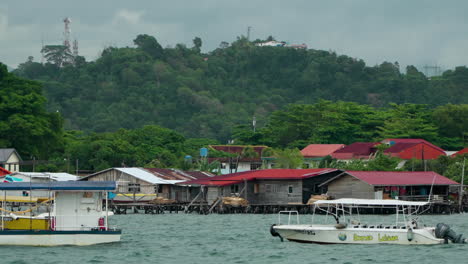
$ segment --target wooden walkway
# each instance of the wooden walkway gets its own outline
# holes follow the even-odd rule
[[[254,204],[244,207],[238,207],[223,205],[211,206],[206,203],[194,203],[190,204],[186,203],[168,204],[129,203],[123,203],[119,204],[112,204],[108,207],[116,214],[138,213],[151,214],[180,213],[187,213],[208,214],[212,213],[223,214],[275,214],[281,211],[297,211],[301,214],[312,214],[314,207],[310,205],[296,204],[281,205],[263,204]],[[425,212],[425,214],[444,214],[459,213],[459,209],[457,205],[452,205],[440,203],[434,203]],[[394,214],[396,210],[389,208],[362,208],[358,211],[362,214]],[[465,205],[463,211],[468,213],[468,205]]]

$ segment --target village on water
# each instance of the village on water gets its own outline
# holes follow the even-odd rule
[[[379,149],[383,150],[384,155],[401,158],[400,168],[405,163],[417,160],[425,162],[436,159],[442,156],[467,156],[468,148],[457,151],[445,151],[439,147],[423,139],[386,139],[380,142],[356,142],[349,145],[339,144],[311,144],[301,150],[302,164],[297,168],[276,168],[276,158],[267,154],[267,146],[220,145],[210,145],[201,149],[199,158],[208,164],[215,162],[220,165],[213,171],[186,171],[168,168],[114,167],[94,172],[44,172],[24,171],[22,167],[33,168],[30,161],[24,161],[15,149],[10,148],[0,149],[0,175],[3,182],[20,182],[39,183],[77,181],[100,182],[116,181],[117,189],[109,193],[107,206],[115,214],[143,213],[148,214],[177,213],[277,213],[283,210],[296,210],[301,214],[312,213],[314,201],[345,198],[414,201],[427,201],[431,205],[426,212],[436,214],[448,214],[468,210],[468,199],[461,184],[435,172],[426,169],[419,171],[361,171],[327,168],[326,160],[331,158],[339,161],[348,162],[359,160],[365,163],[375,158]],[[3,203],[9,203],[14,208],[31,202],[40,203],[39,194],[27,190],[20,193],[19,198],[3,197]],[[363,213],[376,214],[388,213],[384,207],[369,209]],[[218,158],[209,154],[224,152],[232,155]],[[244,155],[247,150],[251,151],[254,155]],[[460,174],[464,178],[464,169]]]

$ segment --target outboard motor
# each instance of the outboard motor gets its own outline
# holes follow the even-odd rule
[[[270,232],[273,237],[279,236],[278,237],[280,238],[281,242],[283,242],[283,238],[274,228],[275,225],[276,227],[276,224],[272,224],[270,228]]]
[[[448,238],[449,239],[454,243],[465,243],[467,242],[465,238],[464,239],[462,234],[458,235],[447,225],[443,223],[439,223],[436,225],[435,234],[436,238],[445,239],[447,243]]]

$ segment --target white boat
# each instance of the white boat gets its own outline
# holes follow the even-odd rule
[[[279,223],[271,226],[270,231],[273,236],[279,236],[281,240],[286,239],[290,241],[308,243],[331,244],[389,244],[418,245],[441,244],[450,242],[455,243],[465,243],[466,241],[462,235],[457,235],[452,231],[448,225],[440,223],[435,227],[430,227],[422,226],[417,215],[421,209],[428,205],[428,202],[419,202],[395,200],[348,199],[338,199],[336,200],[319,200],[314,203],[315,209],[312,218],[312,224],[299,224],[299,219],[297,211],[282,211],[279,215]],[[376,224],[365,224],[360,221],[360,217],[359,210],[363,208],[377,208],[375,207],[393,209],[396,213],[396,218],[394,223],[390,225]],[[324,211],[327,218],[331,218],[337,223],[314,224],[315,211],[320,211]],[[288,214],[288,224],[281,224],[281,215]],[[291,223],[295,218],[295,224]]]
[[[31,193],[37,190],[50,193],[49,203],[41,206],[47,208],[49,211],[36,216],[32,214],[40,210],[39,206],[34,207],[30,205],[30,209],[14,212],[8,209],[7,199],[3,199],[1,211],[0,245],[54,246],[63,245],[89,245],[102,243],[119,242],[121,235],[121,230],[108,226],[108,218],[111,214],[108,210],[108,192],[115,191],[117,186],[115,182],[96,182],[69,181],[65,182],[56,182],[34,183],[26,182],[0,183],[0,194],[6,196],[9,191],[27,191]]]

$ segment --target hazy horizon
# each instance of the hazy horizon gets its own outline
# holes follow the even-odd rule
[[[11,67],[15,67],[26,60],[28,56],[34,56],[35,61],[40,61],[40,45],[59,44],[63,42],[63,19],[68,16],[71,20],[72,39],[77,39],[79,43],[79,53],[88,60],[95,60],[105,46],[133,46],[133,39],[139,34],[148,34],[156,37],[163,47],[175,45],[179,42],[192,47],[192,38],[199,36],[203,42],[202,51],[210,51],[218,47],[222,41],[232,42],[239,36],[247,34],[247,27],[251,26],[251,39],[264,39],[270,35],[279,40],[299,44],[304,43],[313,49],[332,50],[340,54],[361,59],[371,66],[385,62],[400,62],[402,72],[406,65],[414,65],[423,70],[422,65],[439,65],[443,70],[459,66],[466,65],[468,37],[468,18],[464,13],[468,6],[468,2],[458,1],[439,2],[435,1],[379,1],[365,0],[343,1],[308,1],[300,0],[284,2],[260,0],[243,3],[228,1],[204,0],[195,2],[189,1],[175,1],[171,2],[143,0],[130,4],[125,1],[95,1],[85,0],[76,5],[71,2],[52,0],[45,2],[7,0],[0,4],[0,61]]]

